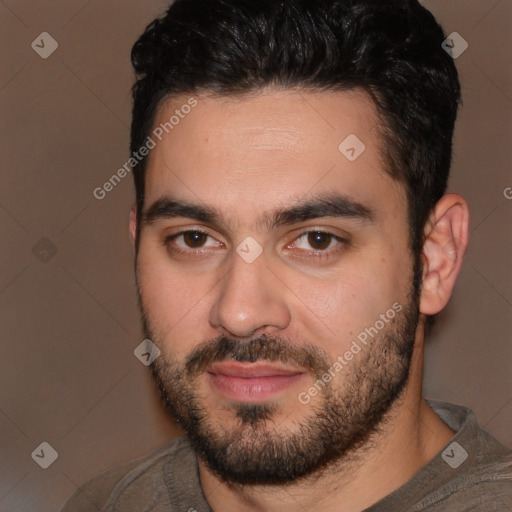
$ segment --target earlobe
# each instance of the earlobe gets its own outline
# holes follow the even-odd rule
[[[129,232],[130,238],[132,242],[132,245],[135,245],[137,230],[137,209],[136,205],[133,205],[130,210],[129,219]]]
[[[425,227],[425,239],[423,247],[423,262],[422,287],[420,303],[420,312],[427,315],[434,315],[443,309],[448,302],[453,290],[456,279],[460,271],[468,243],[469,233],[469,208],[463,197],[457,194],[447,194],[440,199],[433,210]]]

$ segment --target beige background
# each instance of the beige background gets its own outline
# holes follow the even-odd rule
[[[54,1],[0,0],[1,58],[0,95],[2,187],[0,193],[0,226],[3,242],[0,280],[1,342],[0,399],[0,512],[53,512],[89,477],[122,461],[145,454],[179,432],[162,413],[147,370],[132,354],[142,340],[135,297],[131,249],[127,233],[128,210],[133,199],[132,178],[128,177],[102,200],[95,199],[91,191],[105,182],[128,158],[132,73],[128,56],[132,45],[147,24],[167,6],[163,0],[64,0]],[[469,49],[457,59],[465,104],[457,126],[454,168],[449,190],[463,193],[472,207],[471,246],[451,303],[439,321],[428,346],[425,382],[426,396],[471,406],[477,413],[481,424],[505,444],[512,445],[512,346],[510,342],[512,297],[511,256],[512,200],[507,200],[503,191],[512,185],[511,161],[512,61],[511,48],[512,3],[508,0],[427,0],[424,4],[436,14],[447,32],[457,31],[469,42]],[[43,440],[58,451],[58,459],[45,471],[30,456]],[[60,46],[48,59],[42,59],[30,45],[43,32],[49,32]]]

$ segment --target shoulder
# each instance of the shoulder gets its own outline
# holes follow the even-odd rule
[[[125,494],[127,490],[135,491],[136,499],[148,499],[150,494],[152,499],[158,499],[158,495],[162,492],[166,466],[173,462],[184,470],[187,466],[192,467],[195,463],[195,455],[185,437],[175,439],[143,457],[122,464],[95,476],[80,486],[62,507],[59,512],[87,512],[91,510],[106,511],[110,502],[118,500],[120,495]]]
[[[452,439],[415,475],[402,486],[369,508],[365,512],[383,512],[399,510],[422,512],[503,512],[512,509],[512,450],[504,446],[479,426],[475,413],[469,408],[444,402],[427,399],[427,403],[434,411],[455,433]]]
[[[437,460],[438,475],[444,475],[443,482],[438,490],[430,496],[432,501],[440,500],[445,509],[462,510],[454,505],[464,503],[464,510],[484,511],[505,510],[512,509],[512,449],[505,446],[478,425],[477,418],[471,409],[441,402],[429,402],[439,416],[458,433],[443,450]]]

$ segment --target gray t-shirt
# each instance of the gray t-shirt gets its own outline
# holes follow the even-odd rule
[[[442,420],[457,433],[446,446],[436,456],[405,484],[362,512],[405,512],[414,511],[443,512],[512,512],[512,450],[506,448],[490,435],[479,427],[474,413],[468,408],[437,401],[426,400]],[[91,479],[78,490],[63,507],[60,512],[212,512],[203,494],[200,484],[197,459],[186,437],[173,440],[147,456],[114,468]]]

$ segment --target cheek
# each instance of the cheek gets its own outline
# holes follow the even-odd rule
[[[367,280],[359,274],[349,274],[345,273],[327,283],[308,285],[304,283],[298,286],[297,296],[302,300],[300,306],[306,314],[297,316],[302,324],[306,324],[308,330],[316,332],[318,338],[323,339],[338,350],[349,344],[354,336],[365,327],[380,313],[380,305],[387,302],[385,297],[381,295],[381,283],[376,287],[374,280]],[[383,312],[390,306],[386,306]],[[307,325],[309,319],[310,325]]]
[[[381,247],[373,256],[368,252],[365,258],[360,257],[341,267],[327,279],[317,280],[296,276],[293,287],[299,300],[296,304],[297,311],[295,316],[300,324],[299,330],[314,334],[314,338],[335,358],[346,350],[357,335],[372,325],[396,303],[405,305],[409,288],[409,277],[407,271],[412,263],[405,257],[385,250]]]
[[[214,283],[209,286],[209,281],[202,276],[188,275],[173,268],[162,258],[156,257],[148,251],[140,251],[138,262],[138,279],[143,307],[148,317],[153,334],[162,346],[173,347],[173,350],[181,351],[181,345],[186,345],[185,349],[195,346],[191,334],[197,332],[202,319],[204,323],[206,302]]]

